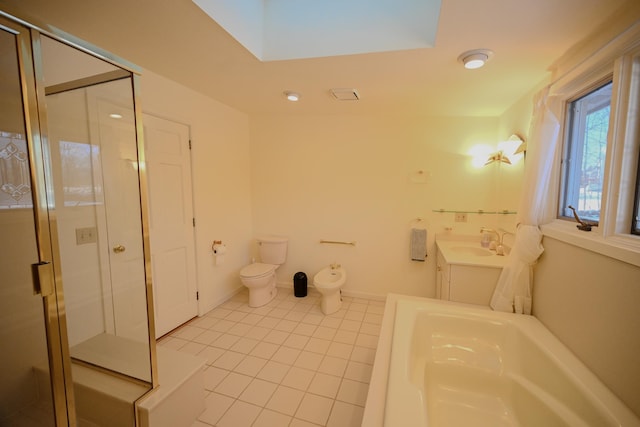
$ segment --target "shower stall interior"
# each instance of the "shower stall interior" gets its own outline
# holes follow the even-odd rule
[[[141,117],[136,104],[137,68],[55,30],[27,23],[0,12],[0,233],[2,240],[0,251],[0,426],[53,426],[80,425],[135,426],[135,402],[157,384],[149,253],[146,189]]]

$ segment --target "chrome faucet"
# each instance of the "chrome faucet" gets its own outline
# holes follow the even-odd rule
[[[502,233],[502,235],[500,232],[490,228],[485,227],[481,227],[480,233],[484,232],[493,233],[497,236],[495,251],[496,251],[496,255],[502,256],[506,255],[504,253],[503,239],[505,234],[512,234],[507,231],[501,229]]]
[[[501,237],[499,233],[495,230],[491,228],[483,227],[481,227],[480,232],[481,233],[486,232],[495,234],[497,238],[496,240],[497,242],[501,242]]]

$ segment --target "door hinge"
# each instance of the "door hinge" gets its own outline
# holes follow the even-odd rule
[[[192,222],[194,229],[196,225],[196,221],[195,218],[192,218]]]
[[[190,139],[188,143],[189,143],[189,148],[191,151],[192,147],[192,142]]]
[[[199,300],[199,293],[197,290],[196,295],[196,300]]]

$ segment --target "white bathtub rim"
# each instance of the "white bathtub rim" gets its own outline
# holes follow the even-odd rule
[[[389,378],[388,374],[392,360],[393,331],[395,326],[397,302],[404,301],[402,305],[428,306],[439,311],[457,312],[471,309],[472,314],[479,315],[510,323],[517,318],[518,322],[528,322],[537,323],[533,339],[543,339],[546,345],[541,349],[546,352],[556,361],[569,359],[570,365],[565,367],[565,362],[561,363],[573,380],[582,385],[587,399],[613,418],[622,426],[640,426],[640,419],[610,390],[572,353],[535,318],[531,316],[517,316],[507,313],[496,312],[484,307],[389,293],[387,300],[380,337],[372,374],[362,425],[369,427],[389,425],[384,423],[388,388],[397,386],[398,378]],[[414,425],[427,425],[422,411],[405,409],[403,420],[414,419],[423,421],[426,423]],[[403,396],[404,401],[423,399],[419,393],[413,396]],[[411,336],[411,331],[404,331],[404,340]],[[403,366],[405,372],[408,366]],[[397,396],[395,391],[391,396]],[[407,412],[412,412],[411,418]]]

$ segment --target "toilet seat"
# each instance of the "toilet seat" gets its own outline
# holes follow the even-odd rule
[[[240,277],[243,278],[253,278],[253,279],[267,276],[274,272],[277,266],[272,264],[257,263],[253,263],[244,267],[240,271]]]

